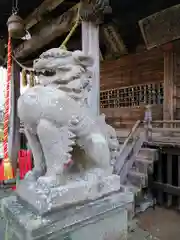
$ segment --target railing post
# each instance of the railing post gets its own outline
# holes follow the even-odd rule
[[[150,105],[147,105],[146,108],[145,112],[144,121],[145,134],[146,142],[151,142],[152,140],[152,109]]]

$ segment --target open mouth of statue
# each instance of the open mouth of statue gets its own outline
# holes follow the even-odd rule
[[[56,71],[52,70],[43,70],[39,71],[36,71],[37,76],[38,76],[42,75],[47,77],[51,77],[56,75]]]

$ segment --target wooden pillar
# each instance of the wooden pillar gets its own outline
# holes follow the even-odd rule
[[[175,54],[174,56],[173,50],[170,49],[164,52],[164,94],[163,113],[163,119],[166,120],[174,120],[175,105],[174,104],[174,95],[175,69]],[[168,127],[170,127],[169,125]]]
[[[152,142],[152,109],[150,105],[147,105],[146,108],[145,112],[144,121],[145,134],[146,142]]]
[[[172,154],[167,154],[167,184],[172,185],[172,163],[173,159],[172,158]],[[168,194],[167,199],[167,207],[171,207],[172,205],[172,195]]]
[[[9,156],[12,162],[13,168],[15,170],[16,170],[17,164],[18,152],[20,148],[20,135],[19,131],[20,127],[20,121],[17,115],[17,101],[20,95],[20,69],[16,62],[14,60],[12,63],[12,70],[11,89],[11,100],[10,105],[11,109],[10,113],[9,130],[9,137],[8,141],[9,152]]]
[[[163,168],[162,170],[163,162],[163,157],[161,152],[159,152],[158,168],[157,176],[157,180],[160,184],[161,183],[163,182]],[[160,205],[164,204],[163,203],[163,192],[160,190],[158,190],[157,195],[157,200]]]
[[[178,187],[180,187],[180,156],[178,156]],[[180,197],[178,197],[178,208],[180,211]]]
[[[82,21],[82,49],[84,53],[89,54],[93,57],[94,61],[94,65],[92,69],[93,75],[92,89],[89,97],[88,102],[92,110],[92,111],[95,115],[99,115],[100,107],[100,63],[99,44],[99,26],[92,23],[93,22],[88,22]]]

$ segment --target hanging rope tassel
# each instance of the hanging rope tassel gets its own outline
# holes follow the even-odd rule
[[[26,87],[28,83],[27,78],[27,74],[25,69],[22,69],[22,83],[23,87]]]
[[[33,87],[35,84],[34,74],[35,73],[31,72],[30,71],[29,82],[30,87]]]
[[[9,119],[10,101],[10,89],[11,73],[12,67],[11,48],[11,40],[9,36],[8,43],[8,52],[7,71],[7,79],[5,91],[5,101],[4,120],[4,139],[3,143],[4,159],[3,163],[4,167],[4,174],[5,180],[12,179],[13,177],[13,171],[12,167],[11,162],[8,155],[8,131]]]

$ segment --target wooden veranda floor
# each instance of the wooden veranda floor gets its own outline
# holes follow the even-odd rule
[[[168,127],[168,131],[166,128],[153,128],[152,131],[152,141],[148,143],[151,145],[163,146],[180,147],[180,128],[177,128],[177,132],[176,133],[176,129],[172,128],[172,132],[170,127],[169,129]],[[119,141],[123,143],[124,141],[128,136],[131,130],[132,129],[116,129],[116,131]],[[143,127],[142,130],[143,131],[144,131]]]

